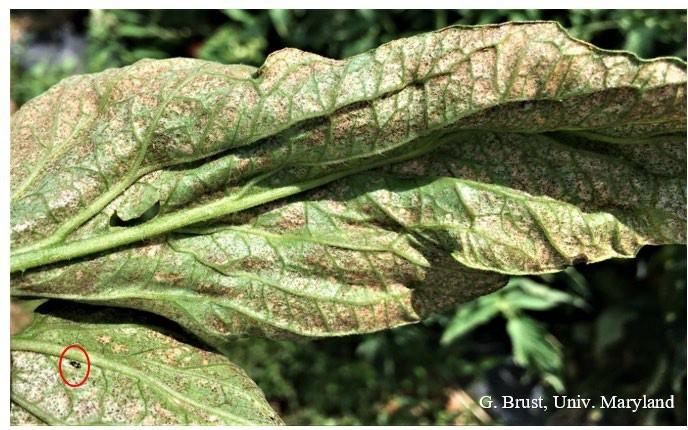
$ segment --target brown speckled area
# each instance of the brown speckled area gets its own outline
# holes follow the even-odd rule
[[[509,275],[551,273],[570,265],[633,257],[642,245],[686,242],[686,66],[678,59],[641,60],[629,53],[603,51],[572,38],[555,23],[509,23],[472,28],[452,27],[395,41],[349,59],[333,60],[289,48],[272,54],[257,72],[197,60],[177,59],[139,62],[128,67],[67,80],[23,107],[12,119],[12,248],[47,238],[75,217],[85,216],[84,222],[69,228],[59,240],[102,239],[127,227],[110,227],[113,215],[134,221],[155,206],[160,213],[132,232],[137,233],[166,216],[185,220],[190,210],[203,211],[219,202],[240,203],[290,185],[293,194],[236,213],[224,208],[201,222],[94,255],[12,275],[13,295],[44,295],[145,310],[165,316],[217,348],[242,335],[323,337],[374,331],[418,321],[432,312],[488,293],[504,285]],[[96,343],[113,354],[132,354],[132,345],[102,332]],[[315,187],[310,181],[336,173],[349,175]],[[150,403],[164,422],[169,407]],[[78,110],[74,104],[73,91],[84,93]],[[163,354],[162,362],[176,359]]]
[[[114,309],[84,308],[62,304],[55,314],[38,314],[32,326],[13,338],[11,394],[12,398],[11,421],[16,424],[110,425],[221,424],[277,424],[281,422],[269,405],[260,390],[243,371],[222,356],[183,343],[159,331],[155,326],[137,325]],[[88,351],[92,364],[89,378],[81,387],[71,388],[63,384],[57,372],[58,354],[63,347],[76,342]],[[85,357],[79,351],[62,365],[66,379],[72,383],[82,380],[86,370]],[[135,319],[138,324],[146,324],[146,317]],[[82,364],[77,368],[71,365],[70,360]]]

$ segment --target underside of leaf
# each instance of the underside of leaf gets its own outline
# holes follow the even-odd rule
[[[13,424],[106,425],[138,424],[147,425],[181,424],[270,425],[282,422],[267,403],[263,394],[242,370],[222,356],[179,341],[160,328],[150,324],[144,313],[124,314],[113,309],[78,306],[58,302],[39,310],[33,324],[20,334],[13,337],[11,345],[11,419]],[[63,349],[76,342],[87,351],[92,365],[87,379],[81,387],[73,388],[64,384],[58,373],[58,359]],[[87,359],[80,350],[72,349],[66,353],[62,366],[65,379],[74,385],[83,380],[87,369]]]
[[[571,37],[555,22],[529,22],[471,27],[457,26],[394,41],[355,57],[337,61],[290,48],[271,54],[260,69],[190,59],[144,60],[127,67],[66,79],[13,114],[11,129],[11,295],[52,299],[38,307],[32,325],[12,337],[11,423],[17,424],[275,424],[281,422],[254,383],[230,361],[172,330],[170,319],[219,352],[240,335],[330,337],[369,332],[416,322],[441,309],[475,299],[504,286],[511,275],[548,274],[575,265],[634,256],[643,245],[686,243],[686,64],[675,58],[641,60],[631,53],[601,50]],[[89,352],[92,368],[87,384],[76,389],[63,384],[56,369],[63,348],[76,342]],[[536,358],[528,354],[541,330],[534,320],[509,321],[509,333],[531,333],[513,348],[518,362],[553,362],[557,345],[549,343]],[[493,317],[502,309],[496,304],[486,312],[473,305],[465,308],[467,319],[446,333],[445,343]],[[69,382],[83,377],[85,357],[73,349],[62,368]],[[524,309],[540,309],[541,302],[522,302]]]
[[[633,128],[628,134],[658,133],[670,133],[685,129],[685,66],[674,60],[642,62],[631,55],[604,52],[572,39],[554,23],[525,23],[470,28],[454,27],[392,42],[372,51],[340,62],[291,49],[275,52],[255,74],[245,68],[185,59],[140,62],[132,66],[69,79],[23,107],[13,119],[12,168],[12,241],[17,253],[63,242],[144,175],[156,175],[216,156],[215,165],[202,169],[210,178],[193,171],[172,186],[173,202],[195,201],[213,191],[223,191],[230,182],[286,166],[336,165],[349,160],[360,160],[412,142],[415,138],[454,128],[500,129],[532,133],[556,130],[585,130],[605,135]]]
[[[251,334],[325,336],[367,332],[417,321],[436,310],[478,297],[504,285],[509,275],[557,272],[569,265],[632,257],[643,244],[685,243],[686,208],[685,157],[685,64],[675,59],[641,60],[629,53],[603,51],[570,37],[557,24],[540,22],[449,28],[388,43],[373,51],[343,60],[333,60],[289,48],[272,54],[259,70],[186,59],[145,61],[120,69],[71,78],[23,107],[12,120],[12,293],[144,309],[168,317],[218,348],[234,336]]]

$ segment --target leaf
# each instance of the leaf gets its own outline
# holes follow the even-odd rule
[[[347,60],[335,61],[289,48],[272,54],[259,70],[244,66],[226,66],[198,60],[179,59],[140,62],[128,67],[68,79],[16,112],[12,126],[12,243],[17,254],[44,249],[69,240],[71,234],[144,175],[155,175],[185,163],[209,161],[223,153],[230,179],[240,179],[284,166],[325,165],[344,176],[352,166],[337,166],[345,160],[357,160],[364,165],[367,158],[450,128],[472,128],[535,132],[559,130],[586,130],[597,135],[636,135],[677,132],[685,130],[685,72],[683,64],[674,60],[642,62],[627,54],[601,51],[572,39],[554,23],[500,24],[473,28],[453,27],[393,42]],[[175,225],[206,221],[239,208],[225,196],[206,204],[204,214],[175,213]],[[158,234],[151,230],[109,243],[108,249]],[[298,183],[287,195],[336,179],[332,177]],[[208,184],[206,193],[226,189],[227,180]],[[282,196],[270,193],[250,206]],[[240,148],[252,151],[249,158],[233,152]]]
[[[461,337],[474,329],[478,326],[484,324],[500,314],[501,311],[498,305],[499,296],[495,294],[491,294],[483,297],[461,306],[445,330],[441,338],[441,343],[446,345]]]
[[[602,312],[595,322],[595,334],[593,346],[594,353],[597,360],[602,361],[608,355],[607,351],[624,338],[627,330],[626,325],[633,320],[637,318],[637,313],[632,310],[622,308],[623,307],[610,307]]]
[[[552,337],[540,323],[526,316],[521,316],[508,319],[507,328],[512,344],[515,364],[541,372],[556,391],[562,392],[564,388],[561,378],[563,368],[561,348],[557,341]]]
[[[561,304],[567,304],[579,307],[585,307],[585,301],[578,297],[571,294],[548,287],[547,285],[541,284],[527,278],[512,278],[504,291],[503,300],[508,307],[513,310],[547,310]]]
[[[199,50],[198,55],[203,59],[242,64],[260,64],[265,58],[264,53],[268,43],[266,36],[267,32],[266,26],[262,23],[257,23],[244,28],[229,24],[223,25],[212,34],[203,44]]]
[[[289,27],[292,23],[291,22],[291,15],[289,10],[281,9],[272,9],[267,12],[277,32],[282,38],[287,38],[289,31]]]
[[[242,370],[222,356],[179,341],[169,331],[151,323],[156,320],[139,313],[124,314],[115,309],[86,307],[59,303],[39,308],[32,325],[20,334],[11,338],[11,419],[13,424],[35,424],[40,423],[70,425],[141,424],[145,425],[180,424],[269,425],[281,423],[260,390]],[[62,382],[58,373],[58,359],[64,347],[77,343],[87,351],[92,365],[88,379],[80,388],[70,388]],[[87,366],[85,357],[81,351],[73,348],[67,352],[62,367],[66,380],[76,384],[84,378]]]
[[[479,298],[461,306],[447,326],[441,338],[441,344],[448,344],[488,321],[501,314],[506,320],[521,317],[521,310],[546,310],[561,304],[567,304],[582,307],[586,304],[581,298],[546,286],[527,278],[513,277],[503,289]]]
[[[571,265],[633,256],[643,244],[685,243],[685,65],[676,59],[638,60],[633,54],[603,51],[571,38],[554,23],[515,23],[480,27],[453,27],[389,43],[369,52],[339,62],[288,48],[271,55],[260,69],[181,59],[142,62],[128,67],[67,80],[14,114],[12,130],[12,295],[54,297],[142,309],[166,316],[220,349],[233,336],[249,334],[327,336],[372,331],[417,321],[436,310],[483,295],[504,285],[508,275],[554,273]]]
[[[14,278],[13,293],[138,307],[171,318],[218,348],[231,336],[254,333],[276,336],[285,332],[311,336],[322,336],[366,332],[417,321],[432,312],[488,293],[506,283],[506,278],[492,272],[512,274],[549,272],[563,269],[583,253],[592,262],[614,257],[632,257],[642,243],[673,241],[685,213],[673,197],[681,192],[680,180],[653,174],[627,160],[576,149],[547,137],[514,134],[468,133],[452,140],[426,156],[373,173],[354,175],[275,207],[246,214],[247,221],[228,219],[213,227],[191,229],[151,243],[45,271],[28,272]],[[510,162],[517,166],[536,146],[544,160],[562,158],[568,162],[558,169],[559,180],[555,187],[550,170],[531,172],[505,168]],[[622,189],[616,177],[639,178],[658,192],[634,195]],[[608,179],[589,192],[580,179],[594,175]],[[651,202],[668,201],[666,209]],[[566,198],[588,210],[566,203]]]
[[[360,188],[377,185],[366,175],[357,182],[349,181],[333,200],[297,202],[260,214],[244,225],[218,225],[170,235],[166,239],[47,271],[36,271],[16,277],[14,291],[20,294],[35,294],[148,309],[175,320],[218,348],[231,336],[253,334],[277,335],[289,333],[312,336],[340,335],[378,330],[416,321],[436,309],[492,291],[507,282],[503,275],[464,268],[455,262],[442,246],[409,233],[389,222],[383,208],[377,209],[379,202],[360,192]],[[377,180],[381,183],[390,179],[381,175]]]

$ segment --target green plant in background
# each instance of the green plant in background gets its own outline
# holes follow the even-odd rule
[[[54,85],[67,76],[73,75],[76,69],[76,63],[72,60],[66,59],[56,64],[51,64],[48,62],[40,62],[21,72],[22,78],[11,86],[12,100],[22,103],[29,100],[37,95],[42,93]],[[12,61],[11,66],[12,74],[15,76],[20,73],[17,71],[20,67]]]
[[[416,365],[404,369],[415,376],[408,380],[396,381],[396,369],[402,370],[401,359],[395,356],[406,343],[412,351],[432,351],[447,323],[446,316],[439,315],[422,327],[396,328],[392,334],[375,334],[361,340],[335,341],[329,354],[325,343],[320,344],[323,351],[308,344],[292,347],[290,342],[276,343],[267,342],[226,344],[221,348],[232,360],[245,367],[265,390],[270,399],[281,399],[287,403],[275,406],[286,413],[286,422],[339,423],[425,423],[486,422],[473,412],[458,411],[443,400],[448,395],[441,387],[469,384],[492,368],[508,361],[509,351],[494,351],[479,359],[458,359],[449,352],[462,348],[459,341],[446,346],[443,354],[423,354],[401,358]],[[172,33],[164,33],[166,18],[159,14],[147,31],[146,12],[102,11],[102,16],[92,15],[91,21],[116,18],[110,32],[93,32],[89,48],[112,44],[112,51],[101,49],[100,64],[117,65],[125,59],[183,52],[206,58],[230,55],[223,47],[231,44],[237,62],[253,63],[264,58],[260,46],[274,46],[275,33],[283,40],[301,37],[301,43],[308,43],[308,38],[288,33],[297,21],[307,30],[309,20],[322,22],[323,16],[295,11],[247,12],[225,12],[227,23],[189,31],[189,26],[176,24]],[[544,276],[543,280],[555,286],[564,279],[564,287],[576,293],[566,294],[521,278],[514,279],[508,288],[471,304],[451,321],[444,336],[445,344],[466,322],[460,320],[488,314],[495,315],[496,303],[501,303],[498,312],[506,318],[516,361],[531,371],[523,378],[534,381],[541,377],[561,391],[563,382],[570,389],[576,389],[569,369],[564,368],[560,356],[581,334],[563,332],[555,326],[538,322],[542,313],[564,302],[581,303],[574,295],[582,295],[589,303],[595,292],[569,268],[569,276]],[[337,49],[367,50],[397,31],[394,26],[407,19],[414,24],[403,26],[411,32],[418,26],[434,26],[452,18],[454,12],[437,11],[412,15],[396,12],[360,11],[328,12],[334,29],[344,29],[333,33],[339,42],[321,45],[314,50]],[[586,339],[596,338],[595,357],[603,359],[601,351],[618,346],[619,340],[627,337],[627,328],[636,319],[644,321],[646,317],[635,308],[622,307],[599,315],[596,332]],[[158,209],[142,218],[163,190],[155,183],[145,184],[123,200],[110,220],[112,228],[124,228],[133,220],[134,225],[157,215]],[[642,373],[654,375],[653,390],[659,393],[668,385],[680,393],[681,385],[676,383],[686,376],[667,369],[680,369],[681,358],[679,349],[659,359],[653,371]],[[332,357],[343,348],[350,349],[359,362],[337,361]],[[265,369],[254,366],[255,357],[282,357]],[[312,376],[320,374],[317,385],[295,387],[292,381]],[[359,391],[370,392],[370,397],[355,400],[347,387],[361,383]],[[522,14],[525,18],[538,19],[540,12],[487,12],[483,14]],[[146,54],[146,43],[163,46],[156,54]],[[136,40],[137,50],[128,55],[127,40]],[[471,167],[480,157],[471,156],[460,161]],[[569,146],[578,143],[560,135],[554,137]],[[680,308],[666,314],[681,322]],[[581,11],[577,16],[600,18],[593,12]],[[466,12],[464,19],[489,19]],[[329,387],[328,399],[322,399],[321,386]],[[464,339],[470,346],[473,334],[463,331]],[[686,290],[679,287],[668,294],[671,298]],[[319,366],[297,366],[301,362],[319,362]],[[536,321],[529,306],[540,307]],[[555,338],[566,339],[563,352]],[[202,32],[207,39],[203,44],[196,40]],[[357,20],[370,24],[358,27],[351,22]],[[576,351],[586,351],[587,344],[577,345]],[[192,123],[181,122],[176,127],[193,127]],[[442,375],[432,379],[428,369]],[[111,34],[121,42],[107,42]],[[380,380],[392,380],[386,388]],[[191,235],[199,235],[202,231],[190,230]],[[213,233],[223,243],[220,231]],[[644,304],[657,302],[652,296]],[[588,323],[582,325],[582,331],[590,328]],[[323,38],[314,38],[313,43],[320,43]],[[363,29],[369,32],[357,39]],[[155,32],[165,36],[157,40]],[[452,389],[452,395],[463,392]],[[640,258],[639,267],[647,260]],[[578,417],[576,423],[588,419]],[[455,156],[445,152],[445,158]],[[193,322],[181,319],[185,325]],[[115,31],[121,24],[125,29]],[[597,31],[605,31],[601,25]],[[48,273],[47,279],[55,279]],[[659,281],[652,285],[664,285]]]
[[[512,342],[514,361],[518,364],[539,374],[559,392],[564,391],[562,354],[561,346],[542,324],[523,311],[541,311],[550,309],[563,304],[584,307],[585,302],[580,298],[568,293],[556,290],[527,278],[512,278],[504,289],[479,298],[459,308],[456,314],[449,323],[441,339],[442,344],[447,344],[460,338],[468,332],[500,315],[507,321],[506,329]]]
[[[165,58],[169,56],[169,52],[176,47],[183,41],[189,41],[192,35],[199,31],[211,31],[201,18],[195,25],[194,18],[200,18],[203,12],[188,11],[188,17],[183,17],[178,14],[171,14],[167,11],[162,10],[148,11],[144,14],[140,11],[116,10],[95,10],[90,13],[88,24],[88,31],[87,35],[89,43],[86,55],[89,71],[93,72],[132,63],[145,58]]]
[[[203,44],[198,53],[199,58],[215,61],[220,58],[224,58],[223,62],[234,64],[247,64],[254,65],[259,64],[264,60],[266,50],[268,46],[267,33],[269,26],[269,18],[265,15],[255,16],[245,11],[237,10],[229,10],[224,12],[232,22],[221,26]]]

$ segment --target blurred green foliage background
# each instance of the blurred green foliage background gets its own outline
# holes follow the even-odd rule
[[[254,339],[239,340],[227,353],[254,378],[288,424],[686,424],[686,246],[644,248],[636,259],[576,267],[555,275],[513,279],[505,289],[431,318],[423,323],[374,334],[313,341],[278,341]],[[142,58],[195,57],[226,63],[261,64],[269,52],[289,46],[336,58],[353,55],[393,39],[454,24],[481,24],[517,20],[557,20],[575,36],[604,48],[632,50],[642,57],[686,56],[686,10],[546,10],[335,10],[331,11],[271,10],[266,11],[212,10],[122,10],[16,11],[11,12],[11,96],[14,109],[67,76],[130,64]],[[640,410],[637,414],[625,409],[482,410],[477,403],[480,395],[533,397],[560,394],[596,398],[600,395],[630,397],[675,395],[676,408],[672,410]]]

